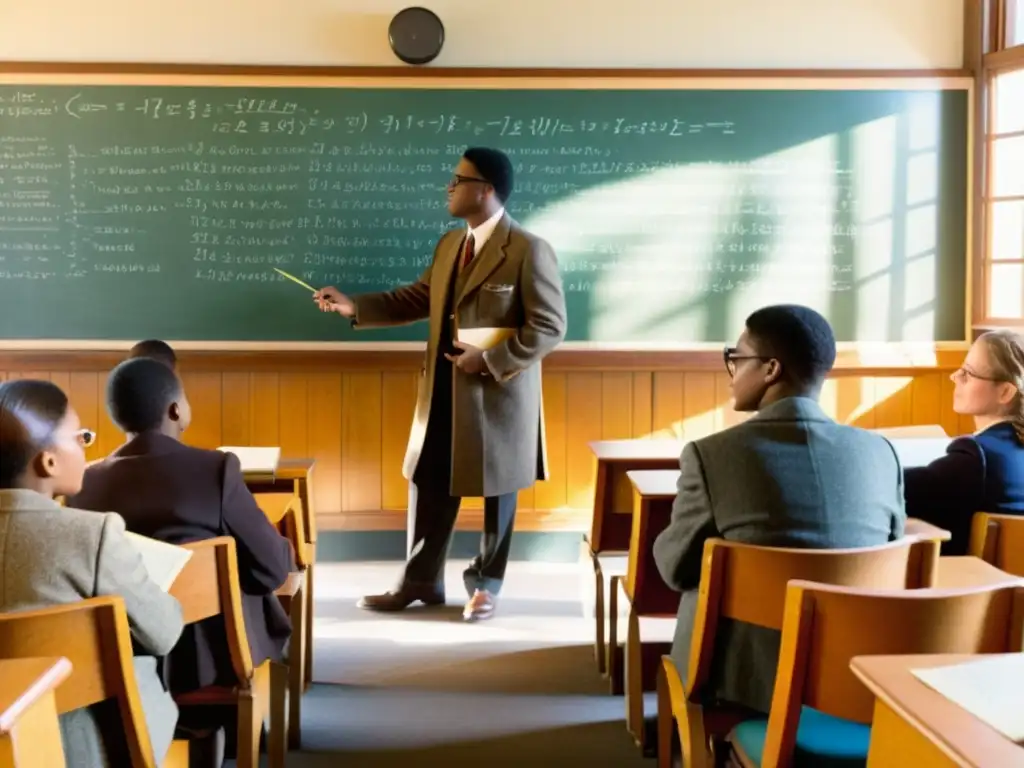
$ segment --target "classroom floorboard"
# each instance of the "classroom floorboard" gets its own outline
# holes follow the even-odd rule
[[[360,594],[391,588],[400,568],[399,562],[322,564],[317,571],[315,683],[303,700],[303,750],[289,753],[288,766],[300,768],[343,765],[349,768],[405,766],[424,760],[451,768],[588,765],[649,766],[625,730],[623,698],[610,696],[592,658],[592,623],[583,617],[580,600],[581,579],[579,565],[511,562],[504,592],[494,619],[474,625],[461,622],[463,561],[448,564],[448,606],[434,609],[411,609],[400,615],[371,614],[354,606]]]

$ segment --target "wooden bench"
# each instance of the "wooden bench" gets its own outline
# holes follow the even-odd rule
[[[64,768],[65,764],[55,696],[56,688],[71,675],[72,667],[67,658],[47,658],[0,659],[0,768]]]
[[[313,678],[313,662],[314,584],[314,569],[316,557],[317,529],[312,490],[314,477],[315,459],[281,459],[274,474],[252,473],[245,476],[247,486],[252,494],[283,494],[294,495],[299,499],[304,533],[306,538],[308,565],[306,569],[307,578],[303,589],[306,605],[306,621],[304,649],[304,685],[307,689]]]
[[[595,462],[594,499],[591,528],[582,545],[582,559],[586,566],[587,583],[583,591],[585,613],[589,619],[592,605],[595,624],[595,657],[601,674],[608,673],[607,626],[608,595],[611,589],[611,579],[625,577],[630,538],[632,534],[633,488],[627,477],[628,471],[639,470],[678,469],[680,456],[684,443],[677,440],[657,440],[635,439],[590,442]]]

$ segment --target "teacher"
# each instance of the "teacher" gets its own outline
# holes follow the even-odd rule
[[[431,606],[445,603],[444,565],[462,497],[485,497],[483,530],[480,552],[463,574],[468,597],[462,617],[469,622],[491,617],[502,584],[509,555],[518,491],[547,478],[540,361],[565,337],[566,307],[556,258],[550,244],[523,229],[503,209],[513,189],[513,168],[507,156],[494,148],[469,148],[464,152],[447,187],[449,213],[468,225],[445,233],[435,247],[431,264],[415,283],[386,292],[349,297],[329,286],[313,295],[320,308],[350,318],[355,328],[391,326],[429,319],[429,339],[403,471],[410,484],[413,542],[402,578],[394,591],[362,598],[359,606],[374,611],[400,611],[417,601]]]

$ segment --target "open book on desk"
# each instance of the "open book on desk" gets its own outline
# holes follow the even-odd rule
[[[491,349],[517,333],[518,328],[492,327],[483,327],[481,328],[459,328],[457,334],[457,341],[485,350]]]
[[[143,562],[151,579],[164,591],[168,591],[193,554],[191,550],[127,531],[126,535],[142,556]]]
[[[265,474],[272,475],[276,473],[280,460],[281,451],[280,447],[225,446],[221,446],[218,450],[231,453],[237,456],[244,474]]]

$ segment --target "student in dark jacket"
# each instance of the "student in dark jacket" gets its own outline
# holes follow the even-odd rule
[[[69,507],[117,513],[125,519],[129,531],[177,545],[227,535],[235,538],[244,617],[254,665],[267,659],[282,660],[291,631],[290,621],[274,593],[294,567],[291,545],[266,518],[245,484],[238,458],[232,454],[186,446],[180,440],[192,416],[180,379],[166,364],[147,358],[126,359],[111,372],[107,385],[107,406],[113,420],[126,434],[128,442],[86,471],[82,491],[68,500]],[[169,685],[175,694],[211,685],[231,685],[234,678],[222,618],[215,617],[188,626],[169,659]]]
[[[141,358],[147,358],[157,360],[173,370],[177,372],[177,357],[172,347],[164,341],[153,339],[148,339],[136,343],[129,351],[128,359]]]
[[[981,335],[971,347],[962,366],[951,375],[954,385],[954,411],[974,417],[976,433],[955,439],[948,445],[946,455],[926,466],[905,469],[905,496],[908,515],[925,520],[952,532],[952,539],[943,546],[943,554],[960,555],[967,552],[972,514],[980,511],[1004,514],[1024,515],[1024,356],[1024,336],[1010,331],[996,331]]]

